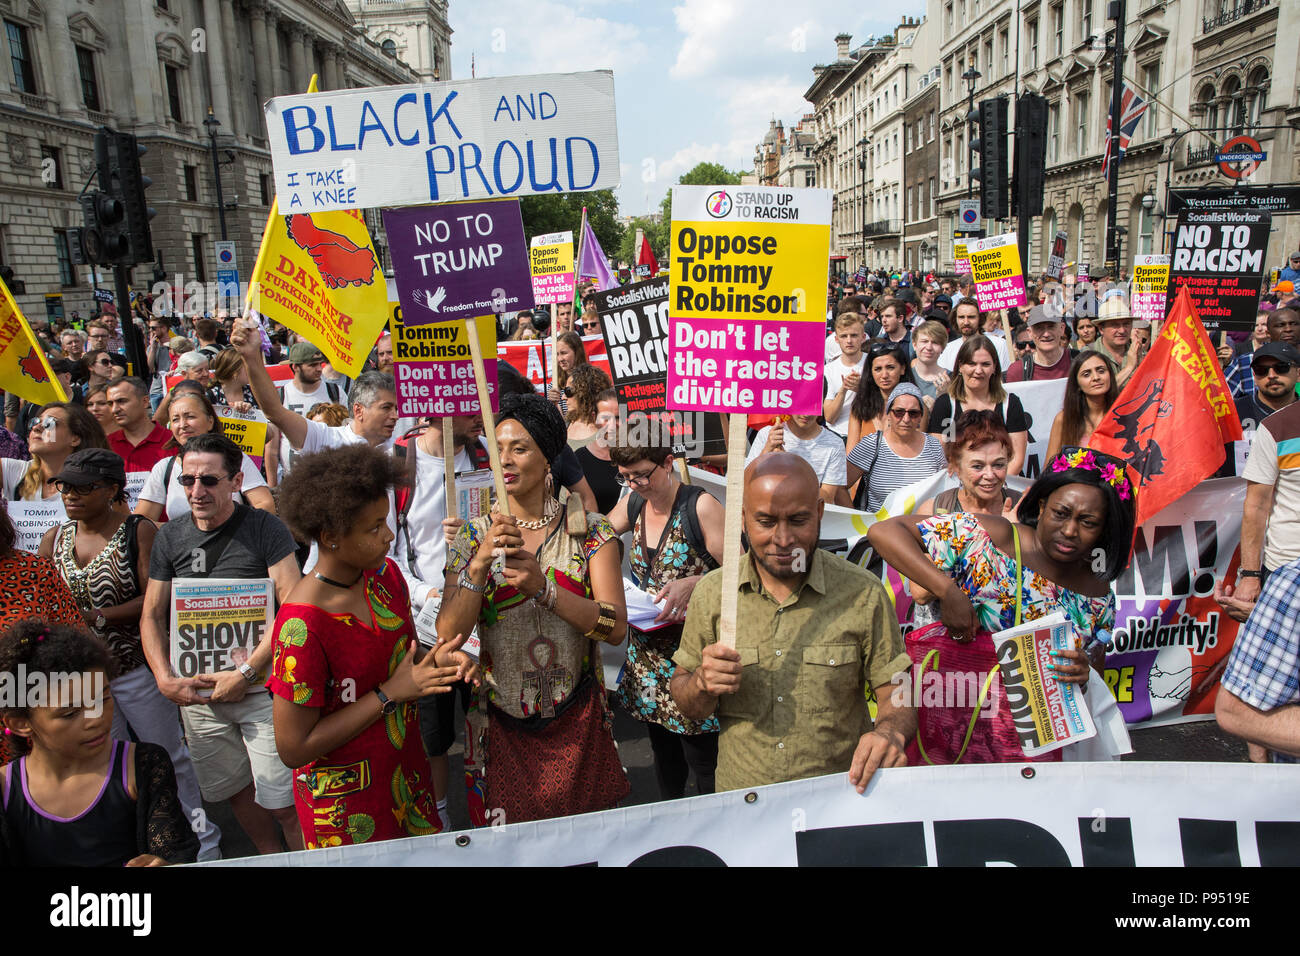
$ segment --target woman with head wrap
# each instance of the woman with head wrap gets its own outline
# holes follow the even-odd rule
[[[495,429],[511,515],[493,513],[461,526],[448,554],[446,587],[437,623],[439,640],[450,641],[478,626],[485,684],[468,710],[466,752],[470,816],[476,825],[502,820],[511,823],[605,809],[622,799],[630,789],[613,744],[603,685],[598,642],[621,643],[627,627],[620,562],[613,529],[604,516],[559,507],[550,478],[550,463],[566,444],[566,427],[557,410],[540,395],[504,395]]]
[[[855,507],[873,512],[878,510],[891,492],[943,470],[946,465],[942,444],[922,430],[922,421],[925,413],[922,394],[915,385],[905,382],[895,386],[885,402],[883,418],[885,430],[865,436],[849,454],[847,465],[849,488],[862,479],[854,499]]]

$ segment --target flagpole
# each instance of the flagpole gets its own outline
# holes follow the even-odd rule
[[[575,262],[574,306],[575,324],[580,317],[581,297],[579,290],[582,277],[582,252],[583,254],[587,219],[587,207],[583,206],[582,211],[577,251]]]
[[[1112,96],[1110,114],[1111,147],[1108,154],[1108,214],[1106,234],[1105,259],[1117,283],[1120,279],[1122,266],[1116,245],[1116,221],[1118,214],[1118,200],[1120,145],[1122,141],[1121,112],[1122,107],[1124,48],[1126,17],[1126,0],[1114,0],[1113,7],[1115,11],[1115,41],[1112,74]]]

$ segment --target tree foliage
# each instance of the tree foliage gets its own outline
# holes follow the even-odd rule
[[[530,241],[533,236],[554,232],[569,231],[574,232],[574,250],[576,255],[580,235],[582,208],[586,206],[590,223],[597,239],[608,256],[615,255],[623,240],[623,228],[617,219],[618,203],[612,189],[592,192],[574,193],[550,193],[522,197],[520,201],[525,235]]]

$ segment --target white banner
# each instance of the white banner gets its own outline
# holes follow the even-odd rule
[[[11,501],[6,503],[9,515],[13,522],[17,531],[15,546],[18,550],[27,551],[34,554],[38,551],[44,534],[51,528],[66,520],[66,514],[61,494],[53,498],[39,501]]]
[[[393,207],[488,198],[604,189],[619,186],[620,171],[612,71],[489,78],[280,96],[266,103],[265,116],[281,215],[363,207]]]
[[[1049,866],[1293,866],[1300,863],[1294,835],[1300,811],[1294,797],[1300,781],[1300,767],[1280,765],[1122,762],[903,768],[879,771],[863,796],[848,784],[847,773],[744,790],[550,820],[430,836],[222,861],[209,866],[675,866],[698,865],[757,866]]]

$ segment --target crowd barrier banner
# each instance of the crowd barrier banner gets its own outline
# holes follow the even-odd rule
[[[1292,766],[1202,763],[1077,763],[1025,764],[903,768],[878,771],[864,795],[857,794],[844,773],[756,788],[549,820],[350,846],[220,861],[202,866],[759,866],[1254,866],[1300,865],[1300,809],[1294,800],[1300,769]]]
[[[497,345],[497,356],[510,364],[541,391],[551,384],[550,374],[551,364],[551,339],[509,341],[499,341]],[[582,337],[584,348],[589,362],[610,375],[610,364],[603,338],[599,335],[587,335]]]
[[[264,109],[279,205],[283,213],[405,206],[509,196],[596,190],[619,186],[620,170],[612,70],[575,73],[500,77],[280,96],[269,100]]]
[[[1235,579],[1246,484],[1241,478],[1207,480],[1138,528],[1130,565],[1112,586],[1116,602],[1113,651],[1107,655],[1104,676],[1128,724],[1148,727],[1212,718],[1219,678],[1239,626],[1212,599],[1215,580]],[[874,556],[865,534],[875,520],[913,512],[915,506],[956,483],[943,472],[893,492],[875,515],[827,504],[818,545],[865,568]],[[912,628],[913,608],[906,581],[887,565],[881,571],[904,633]],[[724,478],[692,467],[692,481],[725,502],[726,487]],[[1029,482],[1013,478],[1007,487],[1022,491]]]

